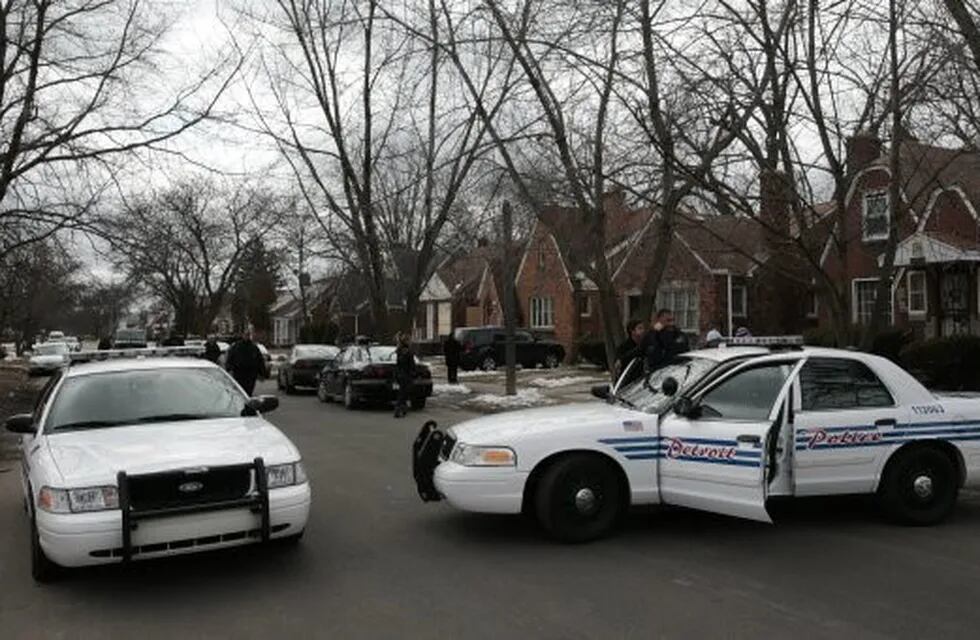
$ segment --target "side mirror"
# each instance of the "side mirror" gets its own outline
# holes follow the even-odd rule
[[[610,394],[610,384],[601,384],[599,385],[595,385],[591,387],[591,394],[598,399],[607,400]]]
[[[661,392],[668,397],[672,397],[678,392],[679,384],[675,378],[668,376],[663,381],[661,385]]]
[[[18,414],[8,418],[5,422],[5,426],[6,430],[12,433],[25,434],[34,434],[36,431],[33,414]]]
[[[674,403],[674,410],[677,415],[691,419],[697,419],[700,415],[700,408],[694,404],[693,400],[686,396],[682,396]]]
[[[246,404],[246,415],[253,415],[256,413],[268,413],[279,407],[279,397],[272,395],[262,395],[249,398]]]

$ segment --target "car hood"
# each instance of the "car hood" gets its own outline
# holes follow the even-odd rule
[[[506,445],[530,437],[548,436],[626,420],[651,419],[651,415],[620,406],[597,401],[515,411],[485,416],[460,423],[451,428],[458,441],[470,444],[493,444]]]
[[[133,474],[196,466],[212,466],[245,463],[261,456],[267,465],[291,462],[299,459],[298,451],[285,435],[261,417],[243,417],[116,427],[55,433],[47,437],[47,447],[67,487],[88,484],[115,483],[118,470]]]

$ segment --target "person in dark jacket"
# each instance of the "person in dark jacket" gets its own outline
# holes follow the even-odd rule
[[[454,333],[450,333],[444,342],[443,349],[444,356],[447,369],[447,380],[449,384],[458,384],[458,370],[462,345],[455,337]]]
[[[220,359],[221,351],[216,339],[214,336],[210,336],[204,344],[204,358],[212,362],[217,364]]]
[[[654,325],[644,338],[643,351],[646,358],[646,368],[649,373],[655,371],[666,365],[678,355],[688,350],[687,337],[676,327],[672,311],[668,309],[660,309],[655,316]]]
[[[104,336],[99,339],[97,346],[97,349],[101,351],[102,350],[110,350],[112,347],[112,341],[108,336]]]
[[[398,385],[397,399],[394,417],[399,418],[407,414],[409,401],[411,395],[415,365],[415,357],[410,345],[408,335],[401,333],[397,336],[395,379]]]
[[[253,342],[250,331],[245,331],[241,339],[237,341],[229,348],[226,363],[226,368],[232,376],[242,387],[250,397],[253,393],[258,376],[267,377],[267,373],[265,369],[265,361],[257,345]]]
[[[623,373],[634,359],[641,357],[643,354],[643,341],[647,331],[647,327],[644,321],[637,319],[632,319],[627,326],[627,339],[617,347],[616,356],[617,357],[616,366],[617,377]],[[635,379],[634,375],[638,375],[642,372],[642,368],[638,367],[631,375],[631,379],[625,383]]]

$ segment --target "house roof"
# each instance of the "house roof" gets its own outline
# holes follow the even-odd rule
[[[912,139],[901,144],[899,154],[903,188],[914,210],[918,213],[925,211],[932,193],[938,188],[959,187],[975,209],[980,209],[980,152],[926,145]],[[888,152],[884,152],[871,166],[887,168],[889,164]]]

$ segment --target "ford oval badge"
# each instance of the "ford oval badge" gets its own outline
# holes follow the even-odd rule
[[[196,481],[191,481],[183,483],[178,486],[178,490],[183,493],[194,493],[199,491],[204,487],[203,483]]]

